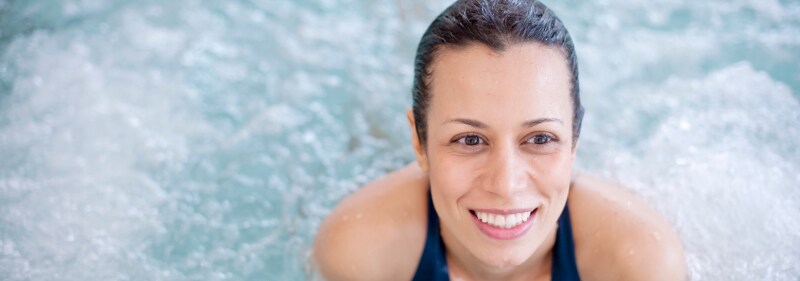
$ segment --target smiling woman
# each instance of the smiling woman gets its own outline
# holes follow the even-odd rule
[[[577,175],[573,170],[583,110],[580,104],[576,56],[569,34],[558,18],[544,4],[534,1],[465,0],[456,2],[437,17],[423,36],[417,52],[413,109],[407,112],[417,162],[367,185],[343,201],[324,222],[316,239],[314,254],[321,273],[329,280],[577,280],[681,280],[685,276],[683,253],[677,237],[660,215],[632,195],[615,185],[587,175]]]

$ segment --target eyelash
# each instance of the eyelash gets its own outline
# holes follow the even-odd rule
[[[458,143],[465,146],[476,146],[482,144],[487,144],[485,139],[479,135],[475,134],[467,134],[458,136],[451,141],[453,143]],[[527,138],[523,144],[546,145],[552,143],[557,143],[558,139],[554,136],[550,134],[544,133],[536,133],[536,134]],[[477,138],[478,143],[471,144],[467,143],[467,138],[473,138],[471,137]],[[545,138],[545,141],[541,143],[537,143],[535,139],[542,140],[538,138]]]
[[[559,141],[553,136],[548,134],[542,133],[540,133],[528,138],[526,143],[531,143],[539,145],[543,145],[547,144],[551,142],[555,142]],[[543,143],[538,143],[535,141],[530,141],[539,138],[546,138],[545,142]]]
[[[474,134],[466,134],[468,135],[464,135],[456,137],[453,141],[453,142],[457,142],[462,145],[469,146],[475,146],[481,144],[486,144],[486,142],[484,138],[478,135]],[[472,144],[468,144],[467,142],[467,138],[471,138],[472,137],[477,138],[478,143]]]

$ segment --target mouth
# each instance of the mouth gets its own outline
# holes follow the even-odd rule
[[[474,222],[480,231],[491,238],[501,240],[509,240],[518,238],[526,233],[532,227],[538,208],[531,210],[512,210],[508,211],[486,210],[469,210],[472,216]]]

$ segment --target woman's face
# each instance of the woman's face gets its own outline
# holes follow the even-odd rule
[[[441,220],[442,234],[448,246],[464,249],[482,262],[490,266],[502,267],[519,265],[531,257],[553,230],[566,202],[571,178],[571,166],[575,153],[572,144],[572,108],[570,94],[570,75],[565,57],[558,49],[533,43],[514,44],[499,54],[484,45],[475,43],[462,48],[444,48],[438,52],[431,68],[432,72],[430,88],[431,96],[427,119],[428,134],[427,143],[423,148],[415,142],[418,157],[422,167],[429,175],[433,200]]]

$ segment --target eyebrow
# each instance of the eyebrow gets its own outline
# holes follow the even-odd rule
[[[561,120],[556,118],[540,118],[538,119],[530,120],[523,123],[523,127],[529,128],[545,122],[555,122],[560,124],[562,125],[565,123]]]
[[[451,119],[447,121],[446,121],[442,124],[451,123],[459,123],[471,126],[477,128],[482,129],[488,127],[487,125],[479,121],[471,119],[457,118],[455,119]]]
[[[476,120],[471,119],[460,118],[450,119],[442,124],[451,123],[459,123],[481,129],[489,127],[488,125]],[[539,124],[547,122],[555,122],[563,125],[563,121],[559,119],[555,118],[539,118],[537,119],[529,120],[523,123],[522,127],[528,128],[533,127]]]

